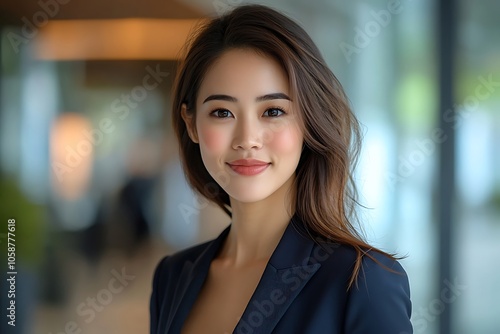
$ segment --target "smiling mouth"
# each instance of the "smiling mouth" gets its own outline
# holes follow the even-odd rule
[[[249,165],[233,165],[228,163],[229,166],[232,170],[241,175],[247,176],[251,176],[256,175],[261,173],[269,167],[270,163],[265,164]]]

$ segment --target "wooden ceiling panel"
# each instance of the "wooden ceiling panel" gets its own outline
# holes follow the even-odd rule
[[[147,18],[170,19],[193,19],[205,16],[201,10],[179,1],[171,0],[71,0],[0,0],[0,23],[6,24],[19,25],[23,24],[22,18],[24,17],[31,21],[36,13],[43,12],[52,19],[62,19],[66,20],[81,19],[105,19],[128,18]]]

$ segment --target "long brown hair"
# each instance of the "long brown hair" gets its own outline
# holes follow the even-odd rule
[[[172,117],[174,129],[180,144],[181,161],[189,182],[194,189],[219,206],[231,217],[229,196],[208,173],[202,161],[199,145],[191,140],[181,114],[182,104],[186,104],[188,113],[195,118],[195,103],[200,86],[205,74],[217,58],[227,50],[237,48],[249,48],[275,58],[283,67],[288,75],[293,100],[298,103],[299,116],[303,129],[305,145],[296,170],[295,213],[313,233],[338,243],[353,246],[357,255],[349,287],[355,282],[361,267],[362,258],[365,254],[375,260],[367,251],[374,250],[394,259],[393,255],[383,252],[368,245],[355,227],[355,208],[357,204],[357,195],[352,173],[360,148],[360,133],[359,124],[350,107],[349,102],[340,83],[326,64],[314,42],[300,26],[284,15],[270,8],[259,5],[244,5],[236,8],[232,11],[201,26],[188,42],[183,60],[179,67],[174,87]]]

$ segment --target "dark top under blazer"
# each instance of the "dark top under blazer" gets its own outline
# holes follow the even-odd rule
[[[347,285],[352,272],[356,254],[352,247],[305,237],[300,221],[295,216],[289,224],[266,266],[258,285],[233,333],[257,334],[270,333],[330,334],[343,333],[407,334],[413,332],[410,320],[411,306],[408,279],[404,270],[399,263],[375,252],[369,253],[398,274],[388,271],[365,255],[357,284],[347,291]],[[155,270],[150,306],[150,334],[179,333],[206,279],[211,263],[229,232],[229,225],[216,239],[163,258]]]

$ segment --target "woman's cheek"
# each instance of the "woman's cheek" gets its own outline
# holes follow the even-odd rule
[[[292,152],[296,151],[300,152],[302,148],[302,143],[300,131],[293,128],[288,128],[275,133],[274,137],[273,135],[272,146],[273,150],[280,152],[288,152],[292,153]]]
[[[200,140],[203,146],[209,151],[213,153],[217,153],[224,149],[227,145],[227,138],[226,134],[219,129],[211,127],[205,127],[201,129],[200,136]]]

